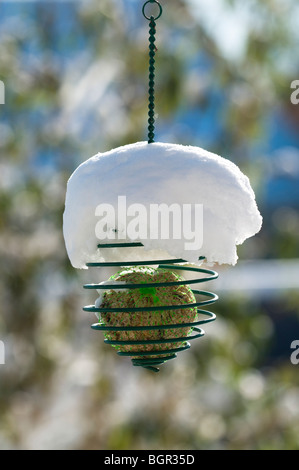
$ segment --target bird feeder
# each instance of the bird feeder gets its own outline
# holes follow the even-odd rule
[[[202,149],[172,144],[155,143],[155,97],[154,93],[156,20],[162,16],[162,6],[157,0],[148,0],[142,8],[143,15],[149,22],[149,78],[148,141],[129,145],[95,156],[80,165],[69,179],[64,217],[64,236],[69,257],[74,267],[100,270],[113,269],[114,273],[108,280],[84,285],[85,289],[97,292],[99,296],[93,305],[85,306],[83,311],[95,313],[99,321],[92,325],[92,329],[103,332],[105,343],[111,345],[119,356],[131,357],[133,364],[158,373],[160,365],[176,357],[179,352],[189,349],[191,341],[205,335],[202,326],[216,319],[216,315],[205,308],[219,299],[216,294],[200,288],[201,284],[214,280],[219,276],[211,267],[215,262],[233,264],[237,262],[236,245],[258,232],[261,226],[261,219],[248,178],[232,162]],[[190,237],[181,229],[181,236],[165,237],[157,235],[156,221],[146,219],[141,210],[161,209],[161,204],[181,214],[184,209],[192,207],[187,215],[201,221],[201,243],[191,249],[185,248]],[[142,236],[128,231],[124,198],[134,213],[139,211]],[[112,208],[112,216],[106,214],[105,229],[111,236],[101,240],[95,228],[95,216],[104,215],[98,208],[100,203],[104,203],[105,210]],[[147,14],[151,3],[157,8],[156,16]],[[187,221],[180,219],[183,226]]]

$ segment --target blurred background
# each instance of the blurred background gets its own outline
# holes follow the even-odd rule
[[[299,337],[299,106],[291,103],[291,82],[299,78],[299,3],[295,0],[161,0],[165,12],[158,22],[156,95],[158,115],[155,140],[200,146],[232,160],[250,178],[264,222],[261,232],[238,248],[239,261],[236,267],[215,267],[221,275],[212,288],[221,298],[212,308],[218,319],[206,328],[206,337],[192,343],[192,348],[161,367],[161,373],[155,374],[132,366],[129,358],[120,358],[103,340],[103,335],[88,328],[96,320],[92,314],[82,312],[82,306],[95,302],[92,294],[81,289],[84,282],[96,282],[93,273],[72,269],[66,254],[62,232],[62,218],[67,180],[78,164],[96,153],[147,138],[148,23],[141,14],[143,0],[14,1],[2,0],[0,4],[0,78],[5,86],[5,104],[0,104],[0,200],[1,300],[0,339],[5,347],[5,365],[0,365],[0,449],[299,449],[299,365],[291,362],[291,343]]]

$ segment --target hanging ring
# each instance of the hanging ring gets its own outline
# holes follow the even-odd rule
[[[154,19],[155,20],[159,19],[161,17],[163,9],[162,8],[161,4],[156,0],[148,0],[143,6],[142,12],[144,17],[148,20]],[[145,10],[146,7],[149,3],[158,5],[159,9],[159,13],[158,16],[154,17],[152,16],[150,17],[146,15]]]

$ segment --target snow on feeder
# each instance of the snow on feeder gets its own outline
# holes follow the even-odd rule
[[[131,357],[133,365],[157,371],[159,365],[177,356],[177,352],[189,349],[191,340],[204,335],[201,325],[213,321],[216,314],[201,308],[218,300],[217,294],[199,289],[197,285],[217,278],[218,274],[208,267],[216,263],[236,265],[237,259],[236,245],[241,244],[260,230],[262,221],[249,180],[236,165],[226,159],[197,147],[154,142],[154,93],[155,19],[161,16],[162,8],[158,2],[150,0],[143,6],[143,14],[150,22],[150,73],[148,142],[141,142],[121,147],[102,154],[98,154],[83,163],[77,168],[68,181],[64,217],[64,237],[69,258],[75,268],[87,269],[91,267],[115,269],[113,275],[106,281],[84,285],[86,289],[95,290],[100,294],[94,305],[84,307],[84,311],[95,312],[99,320],[92,328],[104,332],[105,342],[113,346],[119,355]],[[145,8],[149,2],[159,6],[159,13],[156,18],[146,15]]]

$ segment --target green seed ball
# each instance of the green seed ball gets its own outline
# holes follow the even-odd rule
[[[197,316],[197,307],[167,310],[141,311],[136,312],[128,310],[123,312],[101,312],[100,317],[101,324],[111,327],[121,327],[162,326],[160,328],[130,331],[111,331],[105,332],[106,339],[110,341],[136,342],[143,341],[150,342],[145,344],[118,344],[114,346],[117,351],[124,352],[132,352],[132,358],[139,358],[143,356],[134,356],[134,352],[167,351],[182,346],[183,341],[171,342],[172,339],[187,337],[192,331],[191,327],[162,328],[163,325],[181,324],[194,322]],[[124,282],[131,284],[146,284],[145,287],[114,290],[112,289],[105,291],[100,306],[102,308],[124,308],[129,309],[135,307],[181,306],[196,303],[196,298],[188,285],[181,285],[154,287],[146,286],[151,283],[172,282],[182,281],[183,279],[175,273],[169,270],[144,267],[133,267],[121,270],[108,280]],[[168,339],[171,341],[160,343],[159,341]],[[150,341],[158,342],[151,345]],[[152,357],[147,354],[147,358]]]

